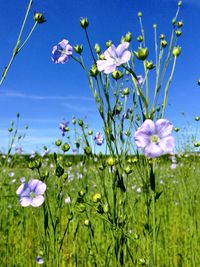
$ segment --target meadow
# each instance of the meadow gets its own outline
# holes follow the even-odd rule
[[[54,64],[69,64],[73,60],[83,71],[93,97],[102,126],[100,132],[94,132],[86,120],[73,116],[70,121],[61,121],[58,126],[61,136],[54,141],[53,148],[43,147],[42,152],[24,153],[23,142],[27,135],[19,133],[18,124],[21,115],[17,112],[16,121],[11,122],[8,128],[9,144],[0,155],[0,254],[2,267],[29,267],[41,265],[48,267],[133,267],[145,266],[152,267],[200,267],[200,244],[199,222],[200,216],[199,167],[200,161],[198,131],[199,116],[195,117],[197,133],[182,136],[182,130],[174,126],[171,121],[165,118],[168,100],[169,91],[177,62],[182,50],[178,43],[182,33],[183,21],[178,17],[183,1],[178,1],[176,11],[171,23],[171,36],[168,40],[163,33],[158,33],[156,24],[153,25],[154,53],[147,47],[142,12],[137,12],[140,30],[132,45],[132,33],[127,31],[116,47],[110,39],[102,47],[97,43],[93,43],[90,38],[90,25],[87,17],[80,18],[80,22],[92,61],[89,67],[84,60],[83,44],[72,45],[70,41],[64,39],[52,47],[51,59]],[[22,37],[32,5],[32,0],[30,0],[11,58],[2,74],[0,85],[2,85],[16,57],[30,40],[31,36],[38,25],[47,22],[43,14],[39,12],[34,13],[34,24],[23,41]],[[133,48],[137,40],[138,49]],[[200,80],[196,83],[200,86]]]

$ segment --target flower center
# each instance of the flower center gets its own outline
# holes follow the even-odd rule
[[[157,144],[158,143],[160,139],[158,135],[152,135],[150,138],[151,142]]]
[[[32,199],[36,197],[36,196],[35,192],[30,192],[29,198],[30,197]]]
[[[120,62],[120,58],[117,57],[115,60],[115,62],[117,66],[121,65]]]

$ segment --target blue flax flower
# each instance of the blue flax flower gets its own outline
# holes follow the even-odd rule
[[[19,197],[19,204],[20,202],[21,206],[26,207],[30,205],[34,207],[37,207],[42,205],[44,201],[44,199],[43,195],[46,190],[46,184],[36,179],[32,179],[27,183],[22,183],[18,189],[17,189],[16,193]]]
[[[55,46],[53,47],[52,54],[52,61],[56,64],[60,63],[63,64],[67,62],[72,54],[73,50],[73,48],[70,44],[69,46],[69,41],[64,39]]]
[[[113,44],[104,52],[104,55],[105,59],[101,60],[97,60],[97,67],[100,72],[103,71],[104,71],[105,74],[107,74],[111,73],[115,71],[117,67],[128,62],[130,60],[131,56],[131,52],[127,50],[130,44],[127,42],[125,42],[121,44],[116,48]]]
[[[99,145],[99,146],[103,144],[104,142],[104,137],[102,133],[98,132],[97,132],[94,138],[95,144]]]
[[[135,133],[134,138],[135,138],[135,142],[138,148],[143,148],[145,156],[152,158],[158,157],[164,154],[166,154],[171,153],[173,149],[175,146],[175,139],[171,135],[173,128],[173,126],[168,120],[164,119],[160,119],[155,122],[155,124],[152,120],[148,119],[144,121],[144,122]]]

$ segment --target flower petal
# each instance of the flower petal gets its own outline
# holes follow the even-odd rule
[[[46,190],[46,184],[40,181],[39,181],[35,189],[35,194],[38,195],[42,195]]]
[[[105,59],[107,60],[111,59],[115,59],[119,56],[117,54],[115,45],[112,44],[104,53]]]
[[[137,147],[141,148],[145,148],[149,143],[150,142],[150,138],[148,134],[147,136],[147,134],[143,132],[138,130],[139,131],[136,131],[134,135],[136,146],[137,144]]]
[[[25,185],[25,183],[23,183],[23,185],[22,183],[16,191],[16,194],[19,195],[21,194],[24,189]]]
[[[68,45],[69,41],[65,39],[58,43],[58,44],[61,48],[65,50],[67,45]]]
[[[155,125],[153,121],[149,119],[148,119],[146,120],[145,120],[143,124],[142,124],[138,130],[139,131],[141,131],[150,137],[150,136],[155,134],[156,133],[156,129]]]
[[[130,60],[131,56],[131,52],[129,51],[125,51],[121,57],[120,60],[120,64],[119,65],[126,63]]]
[[[156,126],[156,131],[159,137],[162,138],[167,136],[170,135],[173,129],[173,125],[171,124],[169,120],[164,119],[161,119],[157,120],[155,124]]]
[[[37,188],[38,182],[41,182],[37,179],[31,179],[30,181],[29,179],[28,186],[30,190],[31,191],[35,191],[36,186]]]
[[[170,136],[166,136],[168,137],[165,137],[161,139],[160,140],[158,144],[160,146],[164,153],[171,153],[173,149],[175,146],[175,141],[174,137]]]
[[[158,157],[162,155],[163,153],[163,149],[162,151],[161,147],[154,143],[149,143],[145,148],[144,150],[145,156],[152,158]]]
[[[130,44],[128,43],[130,42],[123,42],[122,44],[118,45],[117,50],[116,48],[117,55],[120,59],[128,48]]]
[[[42,205],[45,199],[44,198],[42,195],[39,195],[37,196],[32,199],[31,200],[30,205],[34,207],[37,207]]]
[[[21,206],[26,207],[30,205],[31,201],[30,197],[21,197],[19,200],[19,201],[21,205]]]

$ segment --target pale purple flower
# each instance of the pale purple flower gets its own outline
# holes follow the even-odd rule
[[[21,205],[21,206],[26,207],[30,205],[34,207],[37,207],[43,204],[44,200],[44,199],[43,195],[46,190],[46,184],[36,179],[32,179],[27,183],[22,183],[17,190],[16,193],[19,197],[19,201]]]
[[[140,75],[138,75],[137,78],[138,80],[137,81],[138,85],[141,85],[139,86],[143,85],[144,81],[144,78]]]
[[[105,60],[97,60],[97,67],[100,72],[103,71],[104,71],[105,74],[107,74],[111,73],[116,70],[117,67],[128,62],[130,60],[131,56],[131,52],[127,50],[129,47],[129,43],[127,42],[125,42],[117,46],[117,48],[112,44],[104,53]]]
[[[172,163],[170,167],[172,169],[176,169],[177,168],[177,164],[176,163]]]
[[[62,136],[64,136],[66,131],[67,131],[68,126],[69,122],[70,121],[66,122],[62,122],[59,124],[59,128],[62,132]]]
[[[44,260],[41,256],[37,256],[36,259],[36,263],[40,265],[44,264]]]
[[[73,48],[70,44],[69,46],[69,41],[65,39],[64,39],[55,46],[53,48],[52,53],[52,57],[51,57],[53,62],[57,64],[59,63],[63,64],[67,62],[72,54]]]
[[[164,119],[160,119],[155,122],[155,124],[152,120],[148,119],[144,121],[144,122],[135,133],[134,138],[135,136],[135,141],[138,148],[143,148],[145,156],[153,158],[161,156],[161,155],[171,153],[175,145],[175,139],[171,135],[173,128],[173,126],[168,120]]]
[[[99,145],[99,146],[103,144],[104,142],[104,137],[102,133],[98,132],[97,132],[94,138],[95,144]]]

